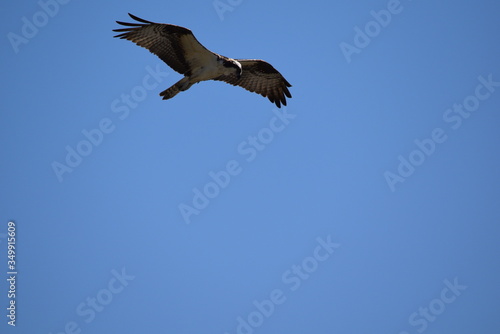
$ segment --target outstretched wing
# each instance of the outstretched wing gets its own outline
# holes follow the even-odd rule
[[[129,17],[141,23],[129,23],[118,21],[115,22],[129,28],[116,29],[112,31],[121,33],[113,37],[130,40],[138,45],[147,49],[151,52],[156,55],[176,71],[185,75],[190,75],[190,69],[196,64],[203,61],[205,57],[214,57],[213,53],[205,48],[194,36],[191,30],[175,25],[154,23],[137,17],[129,13]]]
[[[242,87],[249,91],[254,92],[268,98],[273,104],[274,102],[279,109],[282,103],[286,107],[286,97],[290,98],[292,97],[288,89],[291,85],[272,65],[262,60],[252,59],[235,59],[242,65],[242,73],[239,79],[236,74],[226,75],[222,75],[215,79],[226,82],[233,85]]]

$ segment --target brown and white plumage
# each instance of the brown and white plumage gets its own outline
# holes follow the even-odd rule
[[[262,60],[254,59],[232,59],[212,52],[200,44],[189,29],[174,25],[153,23],[129,14],[131,18],[141,23],[129,23],[117,21],[117,23],[128,27],[112,30],[119,33],[116,37],[129,40],[146,49],[156,55],[173,69],[185,77],[159,95],[166,99],[171,98],[181,91],[189,89],[192,85],[201,81],[210,80],[223,81],[233,85],[241,87],[266,97],[278,107],[286,104],[286,97],[292,98],[288,88],[292,86],[272,65]]]

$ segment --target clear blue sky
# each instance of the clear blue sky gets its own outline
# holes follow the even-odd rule
[[[500,201],[500,113],[500,5],[498,1],[331,1],[307,2],[252,0],[188,1],[106,1],[32,0],[0,4],[2,91],[0,122],[1,151],[0,178],[0,333],[150,333],[205,334],[460,333],[485,333],[500,327],[499,307]],[[262,58],[273,64],[293,86],[287,108],[278,109],[265,98],[221,82],[203,82],[165,102],[157,94],[182,78],[152,54],[128,41],[112,38],[116,20],[129,21],[128,12],[152,21],[186,26],[210,50],[234,58]],[[7,237],[9,220],[16,223],[16,299],[8,298]],[[9,301],[16,300],[16,327],[6,324]]]

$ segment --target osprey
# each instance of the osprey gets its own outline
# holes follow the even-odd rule
[[[207,80],[217,80],[226,82],[232,85],[239,86],[266,97],[280,109],[281,104],[286,105],[286,97],[292,98],[288,88],[292,85],[270,64],[260,59],[233,59],[212,52],[205,48],[194,36],[191,30],[176,25],[155,23],[137,17],[129,13],[129,17],[141,23],[129,23],[117,21],[115,22],[129,28],[116,29],[112,31],[121,33],[113,37],[130,40],[138,45],[147,49],[152,53],[156,55],[174,70],[185,76],[172,86],[159,94],[164,100],[172,98],[180,92],[189,89],[193,84]]]

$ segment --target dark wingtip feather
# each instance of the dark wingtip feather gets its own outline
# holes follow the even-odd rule
[[[290,92],[287,87],[284,87],[283,92],[284,90],[284,94],[289,98],[292,98],[292,96]]]
[[[116,21],[116,23],[117,23],[124,26],[138,27],[143,26],[143,24],[133,23],[124,22],[120,21]]]
[[[122,28],[118,29],[113,29],[112,31],[116,32],[120,32],[129,31],[132,29],[130,28]]]
[[[113,36],[115,38],[125,39],[127,38],[127,34],[129,33],[124,33],[120,34]]]
[[[269,100],[273,103],[279,108],[281,108],[280,100],[279,99],[275,99],[271,97],[269,97]]]
[[[148,21],[138,17],[130,13],[127,14],[133,19],[139,22],[145,23],[147,24],[151,24],[155,22]]]
[[[286,106],[286,100],[285,96],[281,96],[281,103]]]

